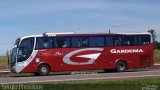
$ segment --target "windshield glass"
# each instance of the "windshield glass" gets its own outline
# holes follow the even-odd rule
[[[18,38],[15,43],[14,45],[18,46],[20,41],[20,38]]]
[[[16,47],[12,49],[11,56],[11,64],[17,63],[16,62],[16,58],[17,52],[17,48]]]
[[[22,40],[18,48],[19,48],[18,52],[20,52],[18,54],[22,53],[21,54],[23,55],[18,55],[17,62],[21,62],[27,60],[30,56],[32,54],[34,43],[34,37],[30,37],[32,38],[26,38]]]

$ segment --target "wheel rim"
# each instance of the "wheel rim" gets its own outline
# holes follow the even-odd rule
[[[122,64],[118,66],[119,70],[122,71],[125,69],[125,66]]]
[[[47,71],[48,71],[46,67],[42,67],[41,69],[42,73],[47,73]]]

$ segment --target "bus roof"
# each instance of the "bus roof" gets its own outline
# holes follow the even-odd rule
[[[145,34],[150,35],[152,34],[148,32],[136,33],[88,33],[80,34],[76,34],[72,32],[66,33],[68,32],[64,33],[45,33],[38,35],[32,35],[20,37],[22,39],[32,37],[50,37],[63,36],[94,36],[103,35],[101,36],[106,35],[147,35]]]

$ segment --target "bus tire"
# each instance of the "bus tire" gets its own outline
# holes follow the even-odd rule
[[[38,69],[38,75],[41,76],[48,76],[48,75],[50,71],[50,69],[48,65],[46,64],[41,64]]]
[[[118,61],[115,66],[115,71],[118,72],[124,72],[127,68],[127,64],[123,61]]]

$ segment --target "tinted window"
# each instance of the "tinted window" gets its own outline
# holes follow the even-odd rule
[[[150,43],[151,42],[150,35],[140,35],[142,36],[138,36],[139,45],[145,45]]]
[[[68,37],[57,37],[59,38],[55,38],[54,43],[56,48],[61,48],[70,47],[70,38]]]
[[[111,36],[107,36],[106,39],[106,46],[113,46],[113,41]]]
[[[81,44],[82,42],[82,47],[87,47],[89,45],[88,42],[89,41],[87,37],[82,37],[82,39],[81,37],[82,41]]]
[[[126,35],[128,36],[123,35],[121,36],[107,36],[106,39],[106,46],[134,46],[138,45],[136,46],[141,45],[145,45],[150,43],[151,42],[150,39],[150,35]]]
[[[88,47],[88,37],[72,37],[71,41],[72,45],[72,47]]]
[[[82,45],[81,44],[81,40],[82,42],[81,38],[77,37],[72,37],[71,41],[72,47],[81,47]]]
[[[106,46],[122,46],[123,45],[122,41],[123,43],[123,36],[107,36],[106,39]]]
[[[115,36],[113,37],[112,38],[113,42],[113,46],[121,46],[122,44],[122,36]]]
[[[100,36],[102,37],[97,37],[99,36],[95,37],[89,37],[89,46],[104,46],[104,37]]]
[[[18,47],[20,40],[21,39],[17,39],[14,45],[17,45]]]
[[[137,40],[136,36],[124,36],[122,39],[122,45],[125,46],[132,46],[137,45],[137,41],[136,38]]]
[[[53,48],[54,47],[53,38],[43,37],[39,37],[38,39],[37,37],[36,48],[37,49],[42,49]]]
[[[18,62],[21,61],[23,61],[29,58],[33,50],[34,42],[34,38],[26,38],[28,39],[23,39],[21,43],[20,44],[20,48],[24,48],[25,49],[23,53],[26,53],[24,58],[23,59],[19,59],[18,57]]]
[[[90,47],[107,46],[129,46],[142,45],[149,44],[150,42],[150,36],[148,35],[118,35],[114,36],[110,35],[111,36],[84,36],[68,37],[43,37],[37,38],[36,49],[40,49],[53,48],[60,48],[71,47],[75,48],[80,47]],[[29,46],[28,46],[28,48],[33,48]]]
[[[34,38],[29,38],[22,40],[22,41],[20,45],[20,47],[25,47],[27,50],[32,51],[33,50],[34,42]]]

